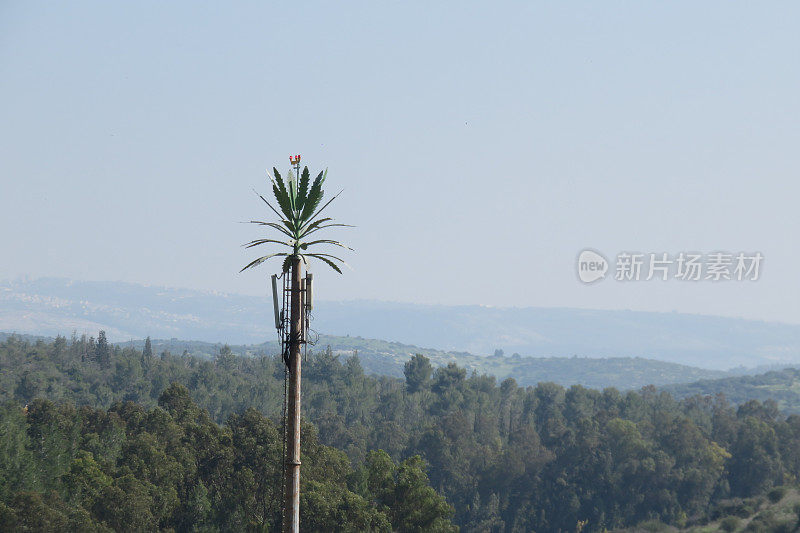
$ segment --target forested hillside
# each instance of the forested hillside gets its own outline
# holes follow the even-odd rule
[[[654,520],[678,526],[707,523],[753,499],[763,498],[774,486],[796,482],[800,473],[800,416],[782,416],[775,401],[751,401],[735,407],[720,396],[676,399],[652,387],[624,394],[615,389],[596,390],[545,383],[523,389],[511,378],[498,383],[491,377],[471,374],[454,364],[434,370],[425,356],[416,356],[406,364],[404,380],[366,376],[356,356],[343,359],[324,351],[309,355],[304,367],[304,410],[322,445],[342,450],[351,461],[337,472],[314,473],[312,457],[304,474],[318,505],[332,513],[357,496],[361,517],[385,515],[395,529],[404,512],[392,508],[392,498],[363,479],[376,460],[395,475],[394,487],[405,486],[404,467],[423,488],[422,466],[412,458],[417,454],[426,462],[430,485],[456,509],[452,520],[464,531],[575,531],[580,523],[586,532],[625,527]],[[40,485],[2,494],[6,516],[27,507],[43,506],[57,511],[68,520],[105,516],[102,504],[77,502],[70,475],[76,463],[112,487],[148,482],[133,492],[152,497],[147,509],[160,526],[186,530],[180,519],[200,479],[207,492],[208,512],[209,527],[230,530],[234,507],[223,498],[239,478],[207,482],[199,470],[184,481],[159,477],[146,469],[152,457],[173,457],[179,462],[218,446],[201,438],[185,437],[198,423],[211,433],[236,434],[258,446],[256,435],[275,435],[275,425],[260,416],[279,417],[283,388],[283,364],[274,357],[240,358],[223,347],[213,361],[109,345],[102,337],[29,343],[13,337],[0,344],[0,393],[6,404],[0,450],[19,450],[16,455],[4,453],[3,473],[23,471],[50,435],[80,434],[79,428],[99,428],[63,454],[43,454],[59,458],[58,467],[44,466],[49,475],[37,475]],[[84,421],[119,416],[118,430],[126,435],[116,456],[105,451],[100,423]],[[167,399],[184,394],[170,383],[185,385],[193,401],[210,412],[207,422],[193,415],[185,419]],[[37,426],[29,413],[65,413],[68,422]],[[245,499],[237,500],[246,521],[257,516]],[[351,527],[347,513],[339,515],[341,526]],[[265,451],[260,464],[275,463]],[[436,504],[444,525],[446,507]],[[76,411],[63,403],[91,406]],[[314,431],[304,433],[311,447]],[[333,484],[313,489],[312,482]],[[58,402],[57,407],[34,398]],[[20,409],[29,404],[27,417]],[[188,459],[186,465],[204,463]]]
[[[311,327],[319,332],[344,338],[356,335],[455,352],[468,352],[484,357],[498,349],[528,357],[580,356],[585,357],[641,357],[725,371],[732,367],[800,363],[800,325],[680,313],[664,313],[558,308],[511,308],[479,306],[444,306],[371,301],[330,302],[319,292]],[[54,278],[32,280],[0,281],[0,330],[53,335],[105,330],[111,340],[120,341],[146,337],[177,338],[236,344],[259,343],[274,336],[272,309],[265,283],[262,297],[115,282],[82,281]]]
[[[479,356],[464,352],[447,352],[380,340],[322,335],[317,340],[317,345],[329,347],[334,354],[346,358],[356,352],[365,373],[403,378],[405,364],[412,355],[423,354],[429,359],[434,368],[454,363],[472,373],[493,375],[498,381],[512,376],[521,386],[534,385],[543,381],[551,381],[566,386],[577,384],[592,388],[615,387],[622,390],[637,389],[650,384],[659,386],[720,378],[756,372],[756,369],[739,368],[725,372],[636,357],[597,358],[575,357],[522,357],[517,354],[506,355],[499,350],[492,356]],[[197,341],[189,341],[177,339],[152,339],[151,349],[159,354],[165,350],[174,354],[184,354],[212,360],[224,345]],[[256,358],[279,351],[277,341],[251,345],[229,345],[232,354]],[[143,350],[145,339],[118,343],[122,348],[130,347]],[[35,341],[40,339],[49,342],[54,339],[22,335],[24,339]],[[0,332],[0,341],[11,335]]]
[[[692,383],[667,385],[663,388],[678,397],[686,397],[696,395],[708,395],[723,394],[731,401],[735,403],[743,403],[751,399],[755,399],[763,401],[770,399],[776,401],[780,410],[787,413],[800,413],[800,369],[794,368],[785,368],[754,375],[700,380]]]
[[[281,433],[274,423],[253,409],[231,416],[223,427],[216,424],[193,402],[184,386],[173,385],[161,394],[157,407],[147,410],[137,403],[116,403],[106,411],[37,399],[23,408],[9,402],[0,409],[0,527],[3,531],[153,531],[159,529],[181,531],[259,531],[272,529],[281,522]],[[313,428],[307,428],[302,445],[304,471],[301,518],[307,531],[392,531],[403,530],[456,531],[449,519],[453,509],[429,487],[419,456],[396,464],[383,452],[371,452],[356,470],[343,452],[321,445]]]

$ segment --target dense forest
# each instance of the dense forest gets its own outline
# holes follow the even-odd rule
[[[339,358],[329,351],[309,353],[304,368],[304,501],[307,530],[449,530],[451,521],[465,531],[596,531],[660,522],[682,527],[706,523],[725,514],[747,513],[747,506],[785,484],[795,484],[800,476],[800,415],[783,416],[774,401],[750,401],[734,407],[721,395],[677,399],[653,387],[625,393],[546,383],[520,388],[511,377],[498,384],[493,377],[471,374],[454,364],[434,369],[425,356],[415,356],[405,364],[405,379],[366,376],[357,356]],[[58,522],[116,528],[115,515],[143,521],[140,528],[227,530],[256,529],[275,523],[273,476],[279,455],[279,425],[284,383],[283,363],[273,356],[239,358],[223,347],[212,361],[164,352],[156,355],[149,343],[141,350],[110,345],[102,332],[97,338],[28,342],[13,336],[0,344],[0,400],[5,401],[0,429],[1,514],[8,523],[49,517]],[[794,530],[797,514],[766,526],[770,530]]]
[[[252,408],[230,417],[224,426],[219,426],[192,401],[185,386],[173,385],[161,394],[157,407],[149,410],[131,402],[116,403],[106,411],[37,399],[23,408],[7,403],[0,412],[0,523],[4,530],[37,531],[150,531],[161,529],[180,531],[264,531],[280,523],[280,464],[283,444],[278,427]],[[305,430],[302,450],[304,471],[301,518],[307,531],[381,531],[404,530],[456,531],[449,519],[453,509],[428,485],[421,458],[413,457],[396,465],[383,451],[370,452],[359,469],[353,469],[344,453],[320,444],[313,428]]]
[[[669,385],[662,387],[677,397],[685,397],[697,395],[705,395],[721,393],[734,403],[744,403],[749,400],[755,399],[763,401],[770,400],[777,402],[779,409],[785,413],[800,413],[800,369],[794,368],[785,368],[754,375],[699,380],[691,383]]]

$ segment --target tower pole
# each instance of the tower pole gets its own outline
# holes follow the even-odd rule
[[[302,267],[300,257],[295,256],[292,260],[291,269],[291,297],[290,320],[290,368],[287,419],[289,442],[287,448],[286,466],[285,471],[284,533],[299,533],[300,459],[300,421],[301,399],[301,364],[302,314],[303,296],[301,290]]]

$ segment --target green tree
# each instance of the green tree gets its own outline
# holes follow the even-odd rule
[[[309,481],[305,486],[301,496],[301,521],[304,531],[319,532],[353,533],[368,532],[391,532],[393,529],[387,516],[379,510],[371,506],[369,502],[362,497],[349,491],[345,488],[335,484],[317,481]]]
[[[110,354],[110,350],[105,331],[101,330],[99,333],[97,343],[95,349],[95,359],[103,369],[109,369],[111,361]]]
[[[60,487],[61,476],[67,472],[79,448],[81,432],[81,422],[74,407],[68,404],[57,405],[47,400],[37,399],[28,406],[26,421],[30,445],[36,467],[36,475],[40,480],[41,488],[45,490],[55,490]]]
[[[410,360],[405,363],[404,368],[404,373],[406,381],[406,388],[409,393],[414,393],[429,388],[430,384],[430,379],[433,372],[433,369],[429,359],[423,355],[419,354],[415,354]]]
[[[153,352],[151,340],[149,336],[147,336],[145,342],[144,348],[142,354],[143,361],[150,361],[153,357]]]
[[[766,422],[750,415],[746,415],[740,427],[731,451],[732,456],[728,464],[730,489],[733,494],[739,496],[750,496],[765,492],[782,479],[783,470],[778,449],[777,436],[773,428]]]
[[[27,430],[25,414],[21,406],[10,403],[0,406],[0,501],[6,501],[17,491],[36,488],[38,484],[35,482],[34,459],[29,447],[31,446]]]
[[[393,530],[400,531],[454,532],[459,530],[449,521],[455,510],[434,490],[429,485],[424,462],[419,456],[414,456],[396,465],[385,451],[379,450],[368,453],[365,465],[361,471],[351,477],[351,483],[360,489],[364,494],[371,495],[379,506],[390,516]]]
[[[18,492],[10,503],[14,513],[8,513],[6,519],[10,519],[11,523],[9,529],[19,531],[67,531],[69,524],[69,517],[61,510],[55,507],[52,501],[46,501],[42,494],[35,492]]]
[[[39,377],[35,374],[27,370],[22,373],[21,378],[14,389],[14,394],[25,402],[31,402],[39,393],[41,386]]]
[[[103,472],[100,466],[89,451],[80,451],[72,463],[68,472],[62,477],[63,484],[70,501],[85,508],[92,508],[102,490],[111,485],[113,480]]]
[[[126,474],[119,478],[115,479],[113,485],[105,487],[93,508],[94,514],[101,520],[116,531],[152,531],[157,529],[158,520],[153,516],[152,509],[154,503],[151,495],[152,485],[137,479],[131,474]]]
[[[232,370],[237,361],[237,359],[232,352],[229,346],[226,344],[220,348],[219,352],[215,358],[216,365],[227,370]]]

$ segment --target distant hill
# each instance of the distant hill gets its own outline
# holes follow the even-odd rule
[[[478,306],[438,306],[368,301],[320,302],[316,305],[312,327],[322,333],[339,336],[358,335],[455,352],[489,355],[499,348],[510,354],[539,357],[639,357],[720,370],[742,365],[800,364],[800,325],[794,325],[688,314],[546,308],[498,308]],[[92,333],[104,328],[111,340],[121,341],[146,337],[193,339],[214,343],[257,344],[275,338],[269,301],[265,298],[113,282],[80,282],[46,277],[35,281],[0,282],[0,331],[68,336],[72,331]]]
[[[800,414],[800,368],[769,369],[762,367],[749,369],[739,368],[729,371],[712,370],[642,358],[598,358],[570,357],[530,358],[515,356],[479,356],[465,352],[450,352],[361,337],[345,337],[322,335],[310,349],[317,351],[328,348],[343,359],[357,353],[366,374],[403,378],[404,363],[414,354],[419,353],[429,358],[436,368],[454,362],[471,373],[494,375],[498,382],[512,376],[520,386],[534,386],[541,382],[551,381],[566,387],[576,384],[597,389],[612,387],[622,390],[635,390],[647,385],[655,385],[679,398],[697,395],[713,395],[722,392],[731,403],[740,404],[751,399],[776,401],[783,412]],[[166,351],[174,355],[184,354],[212,359],[225,344],[173,339],[152,339],[152,347],[156,354]],[[251,357],[276,354],[279,348],[276,341],[259,344],[229,345],[234,354]],[[30,343],[37,340],[52,341],[51,336],[16,334]],[[139,339],[115,344],[142,349],[145,340]],[[8,338],[12,333],[0,332],[0,342]]]
[[[696,395],[714,395],[722,392],[730,402],[739,404],[754,399],[762,401],[772,399],[776,401],[780,410],[787,413],[800,413],[800,368],[785,368],[778,370],[770,371],[762,374],[701,380],[691,383],[670,385],[661,387],[677,397],[684,397]]]
[[[492,375],[499,381],[512,376],[520,386],[534,386],[540,382],[552,381],[566,387],[577,384],[592,388],[615,387],[622,390],[637,389],[649,384],[660,385],[672,383],[683,383],[697,379],[712,379],[743,372],[742,368],[731,372],[716,371],[650,359],[625,357],[611,358],[563,357],[479,356],[465,352],[450,352],[423,348],[379,340],[348,337],[320,336],[318,347],[330,345],[333,351],[345,356],[357,351],[366,372],[371,373],[402,377],[405,362],[415,353],[420,353],[429,358],[434,366],[445,366],[452,361],[470,372]]]

